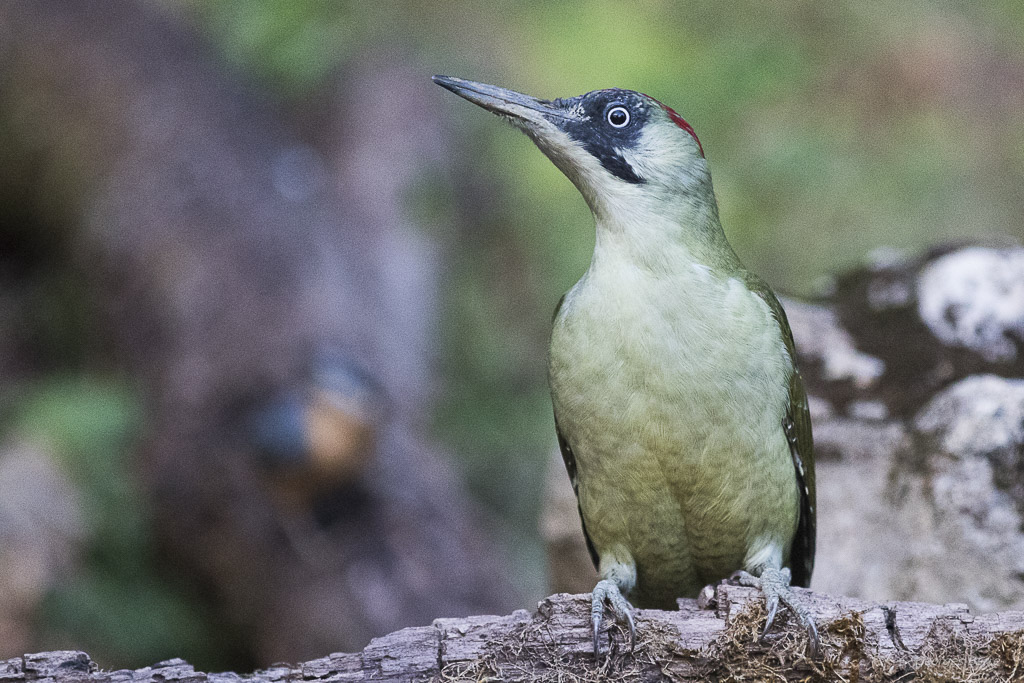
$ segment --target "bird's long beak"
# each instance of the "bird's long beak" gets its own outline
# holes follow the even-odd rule
[[[511,124],[523,131],[552,162],[578,187],[588,202],[597,201],[592,187],[601,173],[595,172],[595,167],[600,168],[599,162],[573,138],[571,131],[584,122],[582,113],[578,107],[577,99],[547,101],[499,87],[441,75],[432,77],[434,82],[473,103],[508,120]]]
[[[559,121],[574,118],[570,112],[554,103],[510,90],[495,86],[437,74],[431,79],[439,85],[493,113],[511,118],[514,123],[525,124],[532,127],[544,122],[557,125]]]

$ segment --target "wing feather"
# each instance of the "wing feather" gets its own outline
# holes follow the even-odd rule
[[[555,419],[556,434],[563,459],[573,490],[578,502],[578,510],[582,529],[588,551],[595,568],[599,567],[599,556],[587,531],[582,509],[579,505],[577,466],[575,456],[570,445],[558,425],[557,413]]]
[[[797,530],[790,549],[790,566],[793,584],[805,587],[809,585],[813,571],[816,541],[816,492],[812,429],[806,392],[801,375],[797,369],[795,347],[790,327],[784,310],[777,298],[766,285],[755,276],[748,274],[747,284],[765,300],[779,324],[785,345],[793,365],[789,386],[789,400],[781,426],[789,444],[799,491],[800,503],[800,512]]]

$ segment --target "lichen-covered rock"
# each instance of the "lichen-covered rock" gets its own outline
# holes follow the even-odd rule
[[[961,380],[935,396],[914,420],[914,426],[925,438],[931,498],[934,502],[939,531],[951,552],[966,555],[966,564],[981,564],[965,583],[966,599],[982,610],[1024,606],[1024,494],[1024,380],[981,375]]]
[[[927,264],[918,275],[918,311],[921,318],[938,339],[949,345],[961,346],[975,351],[989,362],[1015,359],[1024,340],[1024,248],[995,249],[984,247],[970,247],[942,256]]]
[[[848,380],[861,389],[871,387],[885,371],[885,364],[882,360],[857,350],[853,337],[842,326],[835,312],[828,307],[806,303],[787,298],[783,302],[795,339],[799,341],[801,356],[809,361],[820,363],[823,378],[829,382]]]
[[[961,457],[984,456],[996,460],[1002,467],[1012,470],[1020,467],[1024,445],[1024,379],[1011,379],[990,375],[976,375],[957,382],[939,394],[919,413],[914,423],[916,428],[923,433],[935,436],[945,451]]]
[[[811,393],[829,402],[835,414],[858,418],[851,413],[865,402],[883,403],[889,416],[908,420],[934,395],[952,383],[972,375],[988,373],[1024,377],[1024,247],[1006,244],[999,246],[944,247],[916,258],[890,253],[879,255],[864,267],[839,276],[830,294],[812,303],[785,301],[803,371]]]

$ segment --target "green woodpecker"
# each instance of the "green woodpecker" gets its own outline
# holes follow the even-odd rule
[[[690,125],[672,109],[641,93],[618,89],[597,90],[578,97],[548,101],[489,85],[437,75],[433,81],[518,126],[578,188],[595,217],[596,239],[591,266],[556,308],[550,346],[549,377],[559,444],[575,491],[590,553],[601,577],[591,597],[595,655],[605,607],[636,636],[628,598],[641,607],[672,609],[677,597],[696,596],[703,587],[733,575],[742,583],[761,587],[768,606],[767,632],[781,598],[807,630],[811,652],[819,650],[816,626],[789,585],[808,586],[813,568],[815,540],[815,484],[811,429],[806,394],[794,361],[794,345],[784,310],[766,284],[743,266],[724,235],[704,150]]]

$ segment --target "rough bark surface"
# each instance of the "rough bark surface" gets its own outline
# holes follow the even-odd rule
[[[763,601],[755,589],[721,585],[711,606],[702,610],[694,600],[681,600],[679,611],[638,610],[637,615],[638,647],[630,654],[619,629],[602,635],[602,657],[593,659],[587,595],[556,594],[542,601],[534,614],[521,610],[508,615],[439,619],[429,626],[406,628],[375,640],[360,652],[335,654],[297,665],[280,665],[244,676],[251,681],[415,681],[419,680],[586,681],[609,680],[648,681],[768,680],[789,681],[840,680],[1008,681],[1024,679],[1024,611],[974,616],[962,605],[895,602],[882,604],[800,590],[819,626],[825,651],[816,661],[805,657],[806,636],[783,615],[765,638],[759,638],[764,618]],[[235,673],[202,674],[178,658],[139,670],[102,671],[83,652],[65,651],[33,654],[0,662],[0,682],[9,683],[48,680],[58,683],[169,682],[237,681],[242,677]]]

